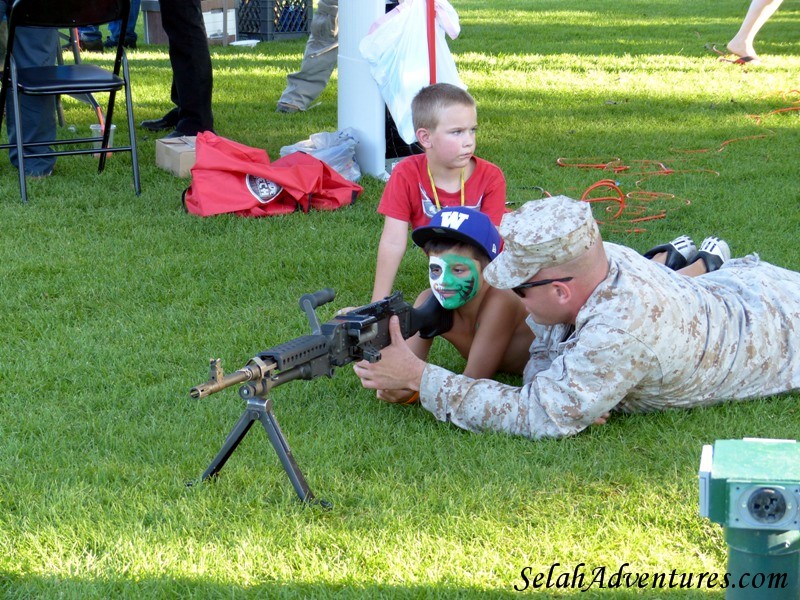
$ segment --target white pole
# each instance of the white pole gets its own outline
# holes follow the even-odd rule
[[[386,12],[386,0],[340,0],[339,9],[338,90],[338,129],[351,128],[356,132],[359,142],[356,148],[356,159],[362,172],[386,179],[385,103],[370,72],[368,63],[361,57],[358,47],[361,40],[368,32],[370,25]]]

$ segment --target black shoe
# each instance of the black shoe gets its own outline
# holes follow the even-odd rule
[[[150,131],[157,131],[174,128],[177,124],[179,120],[177,108],[170,111],[160,118],[151,120],[145,120],[140,123],[140,127]]]
[[[692,239],[686,235],[682,235],[675,239],[669,243],[657,246],[644,254],[644,257],[650,259],[662,252],[666,253],[665,266],[672,270],[677,270],[681,269],[691,262],[694,262],[694,258],[697,252],[697,249]]]
[[[91,52],[103,52],[103,44],[102,40],[89,40],[79,39],[79,46],[81,50]]]
[[[196,136],[201,132],[196,130],[192,132],[182,131],[176,129],[160,139],[166,139],[186,137],[192,137]],[[215,133],[213,129],[203,130],[211,133]]]
[[[692,262],[703,261],[705,265],[707,274],[717,270],[726,262],[731,259],[731,252],[728,244],[723,240],[715,236],[704,239],[698,252],[695,258]]]
[[[130,49],[136,49],[137,44],[137,40],[133,38],[126,37],[123,43],[123,47]],[[118,41],[108,37],[104,43],[104,47],[109,49],[113,49],[117,47]]]
[[[187,137],[193,137],[197,135],[197,132],[193,133],[188,133],[182,132],[176,129],[164,136],[160,139],[169,139]]]

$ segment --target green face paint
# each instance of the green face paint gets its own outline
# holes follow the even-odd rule
[[[480,284],[478,268],[474,259],[465,256],[454,254],[447,254],[440,256],[429,256],[429,274],[430,286],[439,303],[446,309],[456,309],[466,304],[477,294]]]

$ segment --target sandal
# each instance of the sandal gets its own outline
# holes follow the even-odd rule
[[[644,257],[650,259],[660,253],[667,253],[665,266],[672,270],[679,270],[694,261],[697,254],[697,249],[692,239],[686,235],[682,235],[670,242],[653,248],[644,254]]]
[[[718,270],[726,261],[730,260],[731,256],[729,245],[723,240],[714,236],[712,236],[705,239],[701,244],[700,249],[690,264],[702,259],[708,273]]]
[[[762,64],[760,60],[757,56],[740,55],[732,52],[726,48],[725,53],[718,48],[716,44],[707,43],[704,47],[718,56],[718,60],[724,62],[741,65],[749,65],[754,66]]]

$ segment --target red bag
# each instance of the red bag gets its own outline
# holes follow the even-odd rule
[[[345,179],[323,162],[309,155],[298,152],[271,163],[265,150],[250,147],[209,132],[201,132],[196,138],[196,161],[192,170],[192,183],[183,194],[183,203],[188,212],[202,216],[231,213],[241,216],[259,217],[293,212],[299,208],[306,212],[312,207],[324,210],[331,210],[352,204],[363,191],[362,187]]]
[[[302,152],[294,152],[273,162],[273,167],[280,167],[299,168],[307,172],[320,169],[320,186],[310,194],[310,207],[320,210],[332,210],[352,204],[363,191],[362,187],[346,179],[326,163],[309,154]],[[308,206],[304,206],[304,211],[308,213]]]

